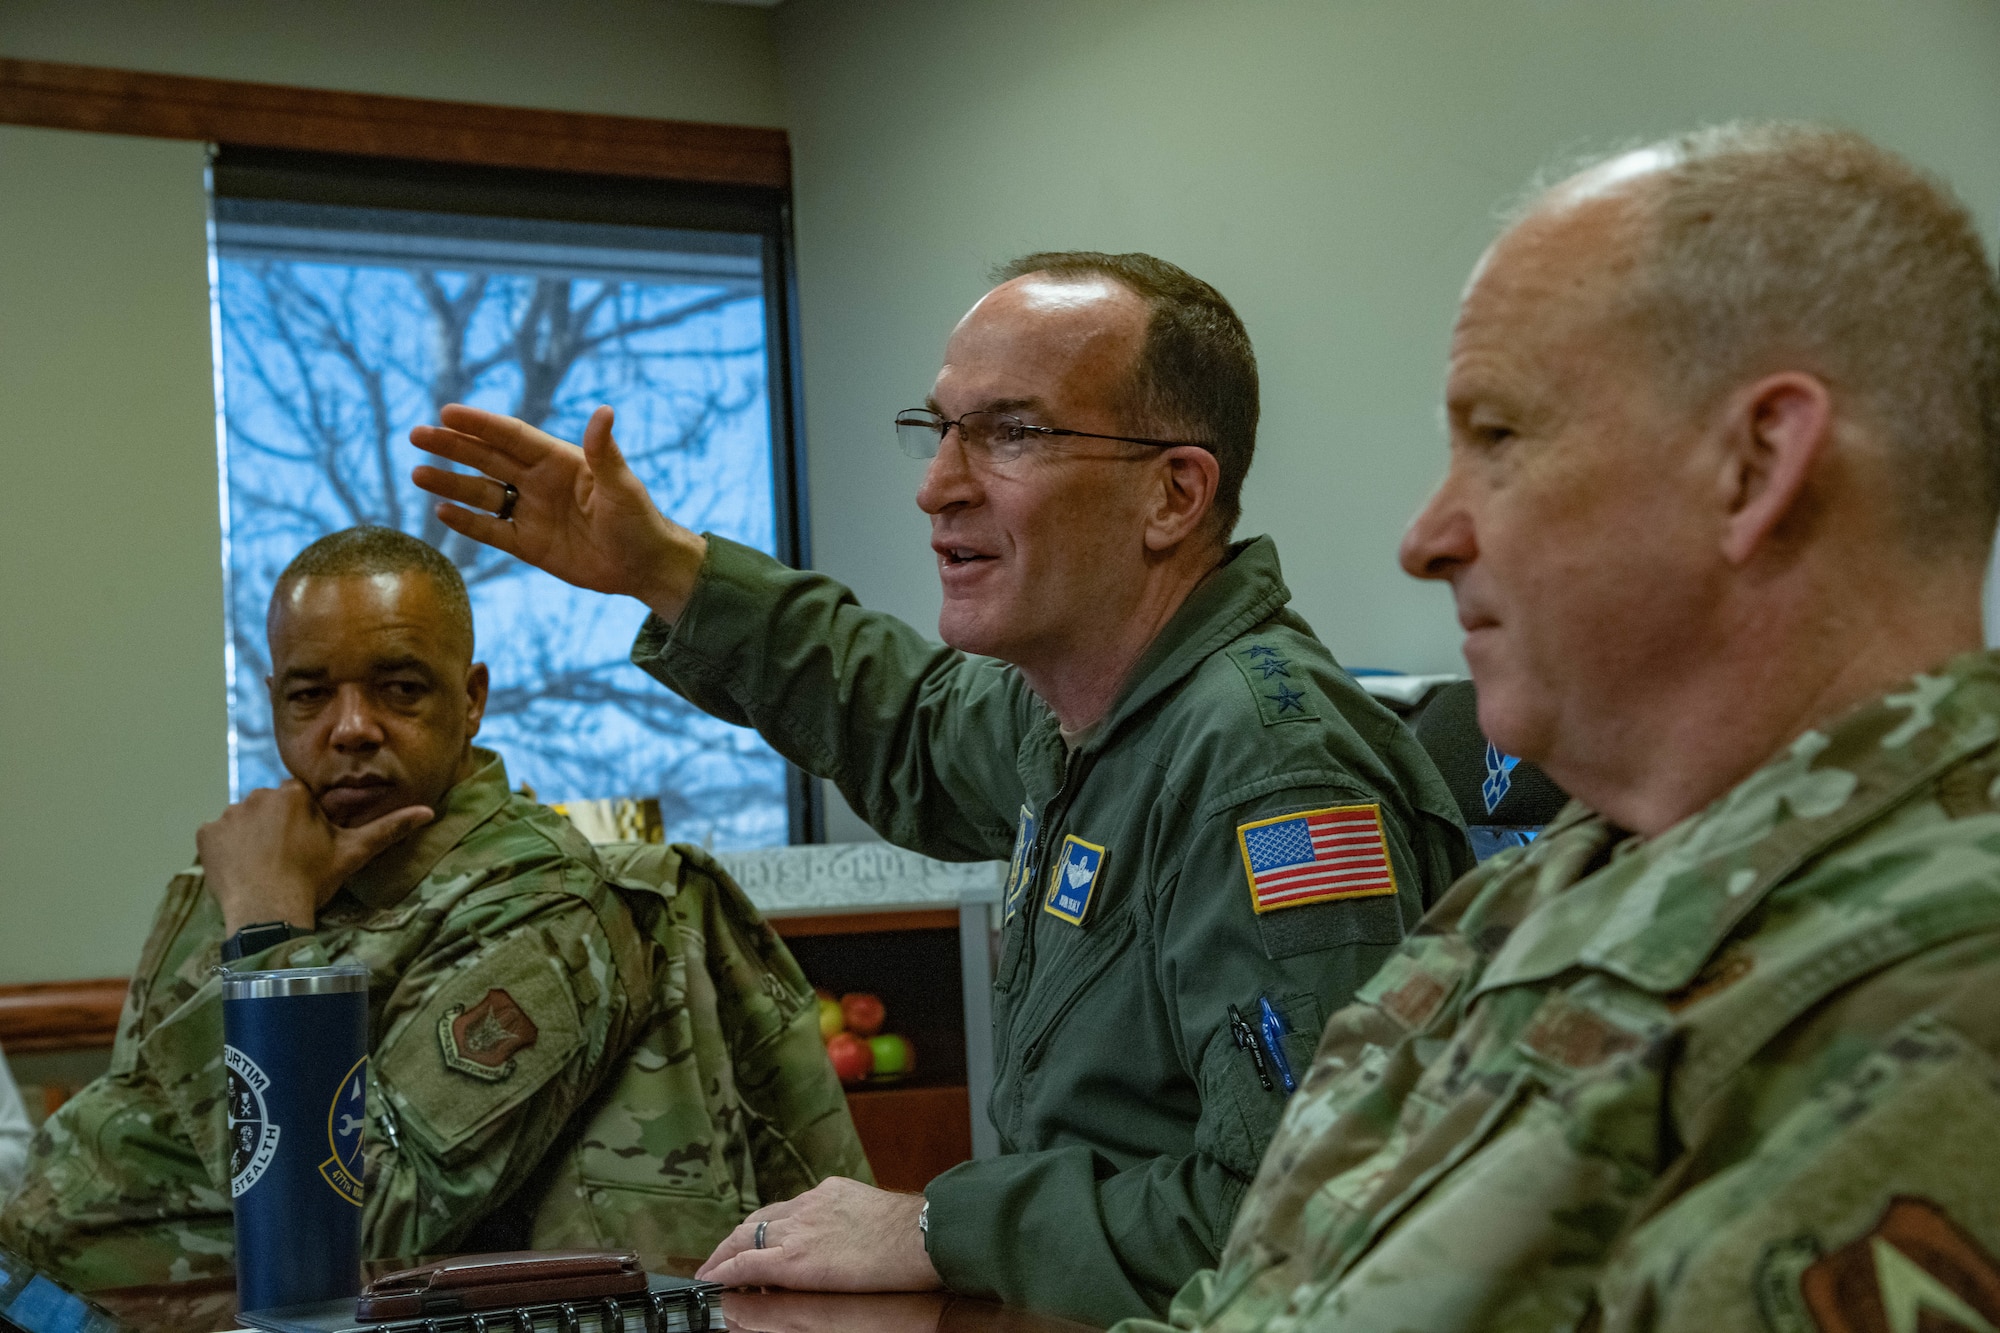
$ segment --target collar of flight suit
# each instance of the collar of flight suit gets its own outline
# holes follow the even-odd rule
[[[345,882],[341,888],[370,908],[379,911],[400,903],[431,871],[443,857],[507,803],[510,794],[504,762],[494,751],[474,747],[472,752],[480,767],[448,791],[435,820],[383,852]]]
[[[1972,652],[1916,677],[1825,729],[1811,729],[1709,807],[1650,840],[1628,837],[1599,868],[1531,911],[1496,952],[1473,993],[1540,981],[1577,966],[1599,970],[1659,995],[1686,987],[1753,908],[1800,866],[1882,814],[1959,762],[2000,740],[2000,654]],[[1601,837],[1608,824],[1599,816],[1571,814],[1543,836],[1554,838],[1591,825]]]
[[[1126,720],[1192,673],[1205,659],[1271,617],[1292,599],[1284,582],[1274,541],[1266,535],[1231,544],[1220,565],[1194,589],[1142,656],[1103,723],[1084,735],[1079,750],[1100,750],[1119,731]]]

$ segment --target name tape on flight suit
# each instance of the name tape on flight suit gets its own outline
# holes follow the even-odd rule
[[[1089,909],[1096,885],[1099,881],[1107,849],[1072,835],[1066,835],[1052,872],[1050,889],[1042,910],[1073,925],[1081,925]]]

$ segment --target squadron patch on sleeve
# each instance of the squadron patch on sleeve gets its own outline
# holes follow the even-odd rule
[[[438,1035],[444,1061],[449,1068],[485,1081],[501,1081],[514,1074],[513,1055],[536,1044],[540,1034],[535,1023],[504,989],[492,988],[470,1009],[453,1004],[439,1018]]]
[[[1031,863],[1038,822],[1035,812],[1024,803],[1019,810],[1016,838],[1010,860],[1004,896],[1004,922],[1011,922],[1028,890],[1033,871]]]
[[[1894,1198],[1870,1233],[1821,1257],[1804,1269],[1797,1286],[1817,1326],[1826,1333],[1901,1333],[1905,1330],[1945,1329],[1988,1330],[2000,1328],[2000,1270],[1985,1249],[1930,1200],[1902,1196]]]
[[[1089,910],[1106,854],[1105,848],[1069,834],[1064,839],[1054,863],[1049,892],[1044,904],[1044,911],[1074,925],[1081,925]]]
[[[1237,832],[1255,912],[1261,913],[1330,900],[1392,895],[1397,891],[1377,803],[1329,807],[1239,824]]]

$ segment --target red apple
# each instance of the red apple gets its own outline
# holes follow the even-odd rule
[[[840,1004],[828,995],[821,993],[817,1001],[818,1011],[818,1024],[823,1040],[829,1040],[843,1030],[844,1021]]]
[[[872,1037],[879,1033],[886,1018],[886,1009],[879,997],[870,993],[852,993],[841,997],[840,1008],[846,1027],[861,1037]]]
[[[837,1076],[844,1083],[858,1082],[868,1077],[873,1067],[873,1053],[868,1043],[851,1033],[843,1032],[835,1035],[827,1044],[827,1052]]]
[[[868,1043],[872,1053],[874,1074],[879,1075],[907,1074],[913,1071],[915,1060],[914,1048],[907,1038],[897,1034],[884,1034],[873,1037]]]

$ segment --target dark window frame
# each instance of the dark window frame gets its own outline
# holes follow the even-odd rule
[[[210,187],[213,198],[257,199],[484,216],[603,223],[758,235],[762,242],[772,470],[777,558],[795,568],[806,568],[811,555],[806,496],[789,192],[756,185],[725,185],[301,151],[223,144],[211,148]],[[789,762],[786,771],[789,841],[795,844],[825,840],[821,788]]]
[[[768,355],[779,558],[792,567],[807,567],[810,557],[788,137],[783,130],[406,98],[0,58],[0,123],[209,142],[229,192],[273,186],[286,176],[317,174],[347,194],[324,202],[364,203],[372,190],[379,206],[478,212],[754,232],[764,237]],[[787,765],[790,841],[824,841],[821,789],[807,774]],[[427,192],[453,194],[458,206],[424,202]],[[393,188],[400,202],[382,202],[381,191]]]

